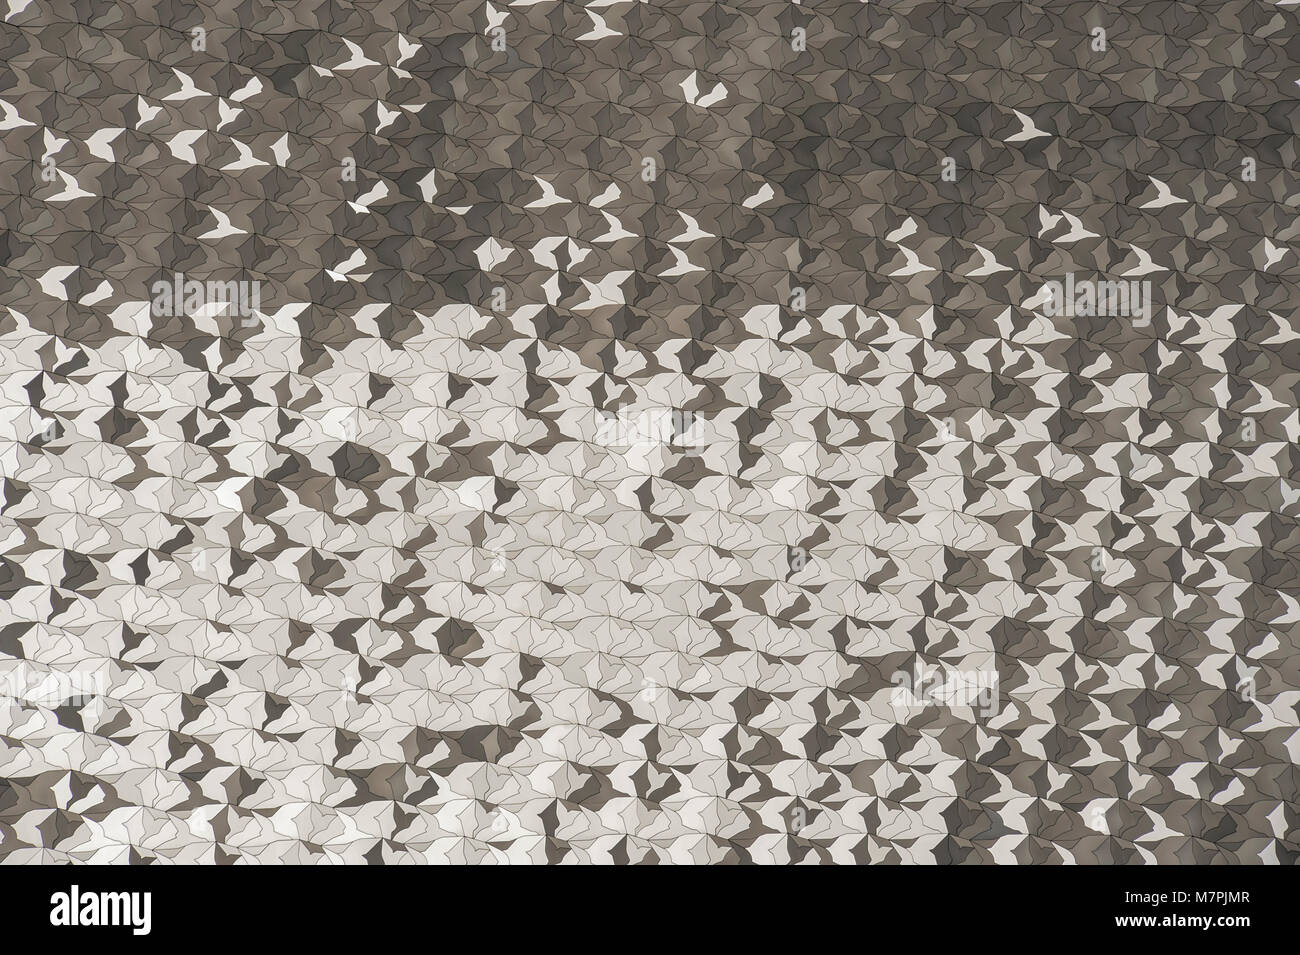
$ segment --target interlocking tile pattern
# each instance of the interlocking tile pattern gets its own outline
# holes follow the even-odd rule
[[[1300,180],[1296,176],[1300,5],[1262,2],[1086,2],[485,0],[240,3],[6,0],[0,55],[0,862],[1294,863],[1300,850]]]

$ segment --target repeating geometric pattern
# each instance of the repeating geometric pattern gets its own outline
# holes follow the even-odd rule
[[[601,0],[142,3],[8,0],[0,40],[0,853],[3,862],[1062,863],[1294,863],[1300,850],[1300,260],[1297,6],[1238,0],[1217,3]],[[1120,281],[1131,299],[1062,309],[1050,289]]]

